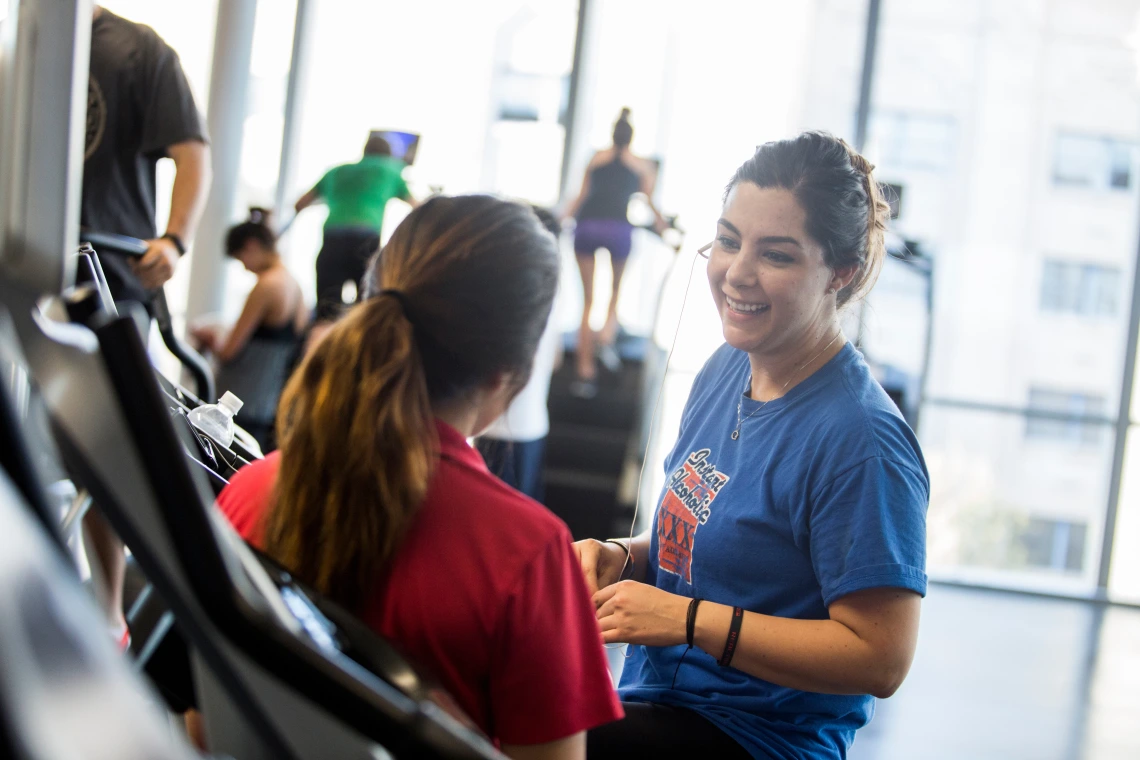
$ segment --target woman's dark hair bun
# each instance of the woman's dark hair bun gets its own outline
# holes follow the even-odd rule
[[[272,211],[266,208],[260,207],[250,207],[249,212],[249,217],[248,221],[255,224],[259,224],[268,226],[272,215]]]

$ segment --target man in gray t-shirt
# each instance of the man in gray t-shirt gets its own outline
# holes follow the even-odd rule
[[[180,257],[195,231],[210,183],[210,162],[206,131],[177,55],[151,28],[126,20],[96,5],[93,14],[84,171],[80,225],[87,230],[131,236],[146,240],[149,248],[143,258],[130,261],[108,252],[99,253],[115,301],[137,301],[150,309],[153,293],[169,280]],[[90,510],[84,518],[85,539],[96,589],[116,639],[125,644],[130,640],[122,612],[125,563],[123,545],[97,510]],[[176,170],[166,231],[159,237],[156,227],[156,164],[164,156],[173,159]]]
[[[81,222],[84,229],[137,237],[149,242],[149,250],[140,261],[129,262],[113,255],[100,254],[115,300],[134,300],[149,305],[151,293],[172,277],[175,266],[195,230],[209,186],[210,170],[206,131],[176,52],[151,28],[126,20],[96,5],[93,16]],[[169,219],[163,236],[156,230],[156,163],[165,156],[173,159],[176,169]]]

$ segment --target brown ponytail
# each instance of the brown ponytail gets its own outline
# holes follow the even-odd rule
[[[274,504],[265,522],[265,551],[303,580],[351,610],[358,607],[393,558],[429,486],[438,448],[432,405],[461,398],[506,372],[523,385],[553,302],[559,268],[556,242],[527,207],[483,196],[432,199],[412,212],[396,230],[365,276],[365,301],[351,310],[305,358],[284,389],[277,417],[281,459]]]
[[[394,298],[376,298],[351,311],[313,350],[287,384],[279,408],[278,433],[283,460],[278,476],[275,507],[270,513],[265,532],[266,552],[331,598],[352,608],[393,554],[418,504],[426,491],[432,468],[434,431],[426,385],[410,322]]]

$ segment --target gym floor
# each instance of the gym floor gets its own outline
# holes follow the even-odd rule
[[[891,700],[879,700],[874,720],[858,734],[848,760],[1135,760],[1140,757],[1140,609],[932,584],[923,606],[919,649],[907,681]],[[620,670],[620,652],[609,651],[612,666]]]
[[[919,649],[909,677],[894,698],[879,702],[875,719],[860,732],[849,756],[850,760],[1129,760],[1140,758],[1140,609],[936,585],[932,585],[924,605]]]

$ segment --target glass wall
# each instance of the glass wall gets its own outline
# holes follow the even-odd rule
[[[1114,598],[1140,602],[1140,450],[1127,438],[1117,510],[1109,512],[1133,293],[1140,203],[1140,0],[932,0],[923,3],[883,0],[866,152],[895,199],[897,247],[921,252],[921,268],[890,260],[869,303],[851,315],[849,333],[915,420],[931,470],[930,572],[936,578],[1084,595],[1097,593],[1106,531],[1115,535],[1108,592]],[[635,153],[662,160],[656,200],[688,233],[679,257],[647,233],[638,234],[622,294],[621,320],[635,332],[651,330],[661,351],[676,343],[647,469],[646,503],[651,505],[692,377],[721,337],[696,248],[711,237],[726,180],[757,144],[805,129],[825,129],[852,139],[863,56],[867,2],[734,0],[697,4],[674,0],[592,0],[589,11],[568,187],[576,193],[591,152],[609,146],[612,123],[623,106],[632,108]],[[301,195],[331,166],[357,159],[369,129],[400,129],[423,135],[416,161],[407,173],[414,193],[494,191],[551,207],[559,201],[566,107],[578,9],[576,0],[491,0],[483,4],[322,2],[314,10],[310,64],[301,84],[300,137],[289,200]],[[295,2],[260,3],[236,217],[249,205],[271,205],[275,189]],[[154,26],[180,53],[200,104],[205,106],[216,0],[170,6],[137,0],[107,0],[108,9]],[[281,243],[292,269],[310,292],[324,212],[315,209],[302,215]],[[571,328],[581,304],[576,272],[567,251],[562,322]],[[248,282],[240,275],[229,278],[227,304],[240,304]],[[188,268],[184,265],[168,290],[177,309]],[[384,228],[389,234],[407,208],[394,202]]]
[[[1140,601],[1140,456],[1132,445],[1125,451],[1119,510],[1109,513],[1132,302],[1140,203],[1140,76],[1136,41],[1140,12],[1138,0],[1027,2],[1019,0],[913,3],[883,0],[866,153],[894,198],[896,249],[920,253],[915,261],[889,259],[871,299],[848,317],[848,333],[915,423],[930,467],[929,564],[932,578],[1087,596],[1102,594],[1102,549],[1112,515],[1115,543],[1107,592],[1114,599]],[[668,122],[662,205],[684,211],[694,248],[720,208],[716,192],[754,144],[803,129],[824,129],[853,140],[867,16],[867,3],[820,0],[802,12],[750,3],[752,17],[716,16],[721,4],[700,8],[705,24],[676,10],[678,59],[663,69],[667,105],[655,112]],[[692,372],[719,341],[719,327],[709,305],[702,271],[694,272],[684,322],[669,374],[643,502],[649,506],[661,480],[659,464],[671,444]],[[781,30],[770,53],[778,64],[735,62],[732,34],[758,28]],[[668,286],[656,343],[668,348],[691,261],[682,258]],[[606,102],[590,128],[597,143],[617,104]],[[694,35],[717,41],[712,56]],[[695,92],[677,86],[689,78],[701,83]],[[695,136],[715,133],[715,146]]]
[[[491,0],[484,2],[359,3],[352,0],[325,0],[315,5],[309,66],[303,81],[299,149],[294,162],[296,179],[287,196],[294,199],[312,186],[330,167],[359,159],[369,129],[392,129],[420,133],[421,140],[414,164],[404,172],[414,194],[421,199],[438,189],[448,193],[492,191],[547,206],[557,201],[564,134],[562,123],[569,73],[572,67],[577,11],[575,0]],[[320,243],[324,211],[316,208],[301,215],[283,242],[293,270],[307,292],[312,291],[313,265]],[[409,209],[405,204],[391,203],[382,235],[387,236]]]
[[[919,4],[884,0],[867,153],[900,198],[895,229],[933,260],[933,330],[918,432],[930,467],[929,563],[932,577],[1091,596],[1098,584],[1131,300],[1140,199],[1137,145],[1140,141],[1140,93],[1134,37],[1140,2],[936,2]],[[914,323],[897,305],[886,303],[883,282],[864,311],[863,346],[871,363],[912,373],[923,368],[888,348]],[[835,111],[823,126],[849,135],[853,112]],[[848,19],[850,37],[861,36],[861,19]],[[827,87],[811,90],[809,100],[827,100]],[[824,3],[821,13],[845,13]]]

